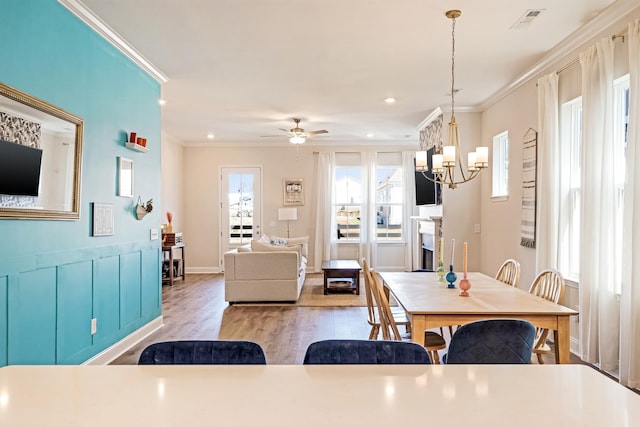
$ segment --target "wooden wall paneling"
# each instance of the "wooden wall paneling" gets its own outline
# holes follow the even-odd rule
[[[98,258],[93,261],[93,296],[92,301],[93,317],[97,319],[97,331],[92,337],[93,344],[95,348],[96,353],[106,348],[123,337],[123,335],[120,331],[120,262],[118,254],[110,256]]]
[[[67,364],[80,363],[90,357],[92,344],[91,331],[92,305],[92,262],[88,260],[81,262],[63,265],[57,268],[57,339],[56,348],[57,356],[56,360],[58,364]]]
[[[50,267],[26,272],[9,277],[8,290],[8,364],[56,364],[56,268]]]

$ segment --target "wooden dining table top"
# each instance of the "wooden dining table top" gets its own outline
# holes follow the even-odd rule
[[[530,294],[524,290],[507,285],[493,278],[478,272],[468,272],[468,279],[472,283],[469,292],[470,296],[464,297],[459,295],[458,280],[454,289],[447,289],[447,283],[439,283],[436,272],[380,272],[380,276],[393,295],[409,314],[484,314],[515,315],[539,315],[543,314],[558,315],[578,315],[577,311]],[[461,279],[463,273],[459,273],[457,278]]]

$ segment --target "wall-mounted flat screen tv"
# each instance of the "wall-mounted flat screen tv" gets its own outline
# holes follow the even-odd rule
[[[43,150],[6,141],[0,140],[0,194],[9,195],[37,196],[38,192],[40,176],[42,155]]]
[[[433,147],[427,151],[427,159],[428,171],[424,172],[415,172],[416,205],[441,205],[441,185],[427,179],[425,175],[433,179],[432,168],[432,156],[435,152],[435,148]]]

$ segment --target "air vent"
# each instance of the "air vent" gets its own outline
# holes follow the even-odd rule
[[[532,22],[540,16],[546,9],[529,9],[517,20],[515,24],[511,26],[511,29],[515,29],[517,30],[526,28],[530,26]]]

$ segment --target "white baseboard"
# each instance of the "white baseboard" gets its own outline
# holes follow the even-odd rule
[[[81,364],[84,365],[107,365],[117,358],[130,348],[161,328],[163,327],[163,317],[161,315],[119,341]]]
[[[210,274],[221,273],[221,271],[219,267],[187,267],[185,271],[185,273],[190,274]]]

